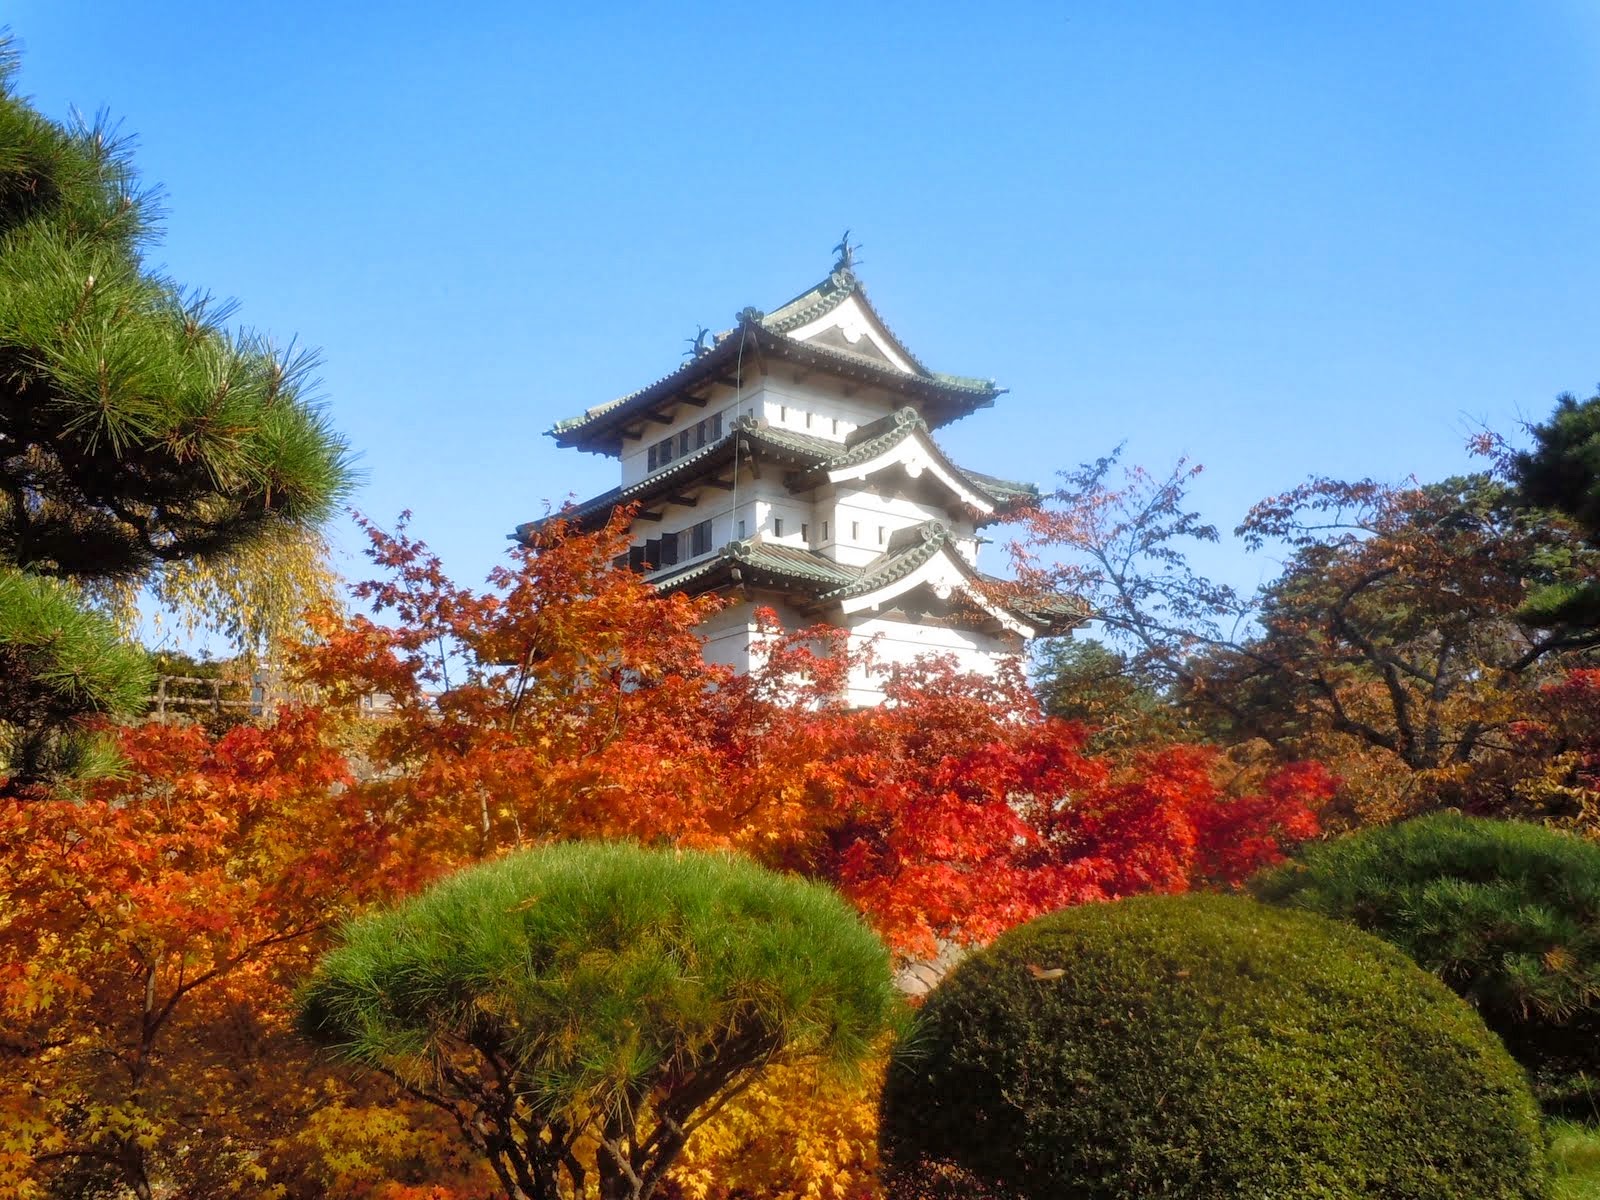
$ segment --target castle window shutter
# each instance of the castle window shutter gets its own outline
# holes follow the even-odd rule
[[[645,561],[646,569],[657,569],[661,564],[661,552],[662,538],[648,539],[645,545]]]
[[[648,450],[648,463],[647,470],[652,472],[657,468],[658,450],[656,445],[652,444]]]
[[[635,571],[644,570],[645,554],[645,546],[630,546],[627,555],[628,566]]]
[[[680,535],[676,534],[664,535],[661,541],[660,552],[661,566],[675,566],[679,559]]]

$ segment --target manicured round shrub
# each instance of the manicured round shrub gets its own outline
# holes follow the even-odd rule
[[[1600,846],[1573,835],[1531,824],[1440,814],[1360,833],[1309,849],[1302,860],[1263,874],[1251,886],[1266,901],[1346,921],[1396,945],[1471,1003],[1533,1077],[1536,1092],[1550,1108],[1577,1107],[1587,1116],[1600,1067]]]
[[[1538,1111],[1520,1069],[1467,1005],[1391,946],[1347,926],[1233,897],[1197,895],[1139,898],[1067,909],[1016,929],[960,965],[935,989],[891,1066],[883,1103],[881,1136],[888,1188],[895,1198],[981,1196],[1023,1200],[1352,1200],[1498,1200],[1543,1197],[1548,1177]]]

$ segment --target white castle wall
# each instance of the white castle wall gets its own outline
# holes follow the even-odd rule
[[[852,653],[870,652],[870,662],[852,670],[847,681],[846,701],[853,706],[868,706],[883,702],[883,680],[895,665],[907,665],[926,655],[949,655],[959,670],[993,676],[1004,662],[1020,653],[1015,637],[928,623],[917,623],[871,614],[846,620]],[[757,606],[773,608],[786,628],[796,629],[822,622],[817,616],[800,612],[775,595],[757,591],[748,598],[742,596],[702,625],[706,661],[748,672],[759,660],[758,629],[753,619]]]
[[[882,682],[887,672],[896,665],[907,665],[924,656],[934,654],[951,655],[958,670],[992,676],[998,672],[1002,662],[1018,653],[1016,638],[932,624],[922,624],[875,616],[854,620],[849,626],[851,651],[871,650],[872,665],[852,671],[848,683],[848,702],[854,706],[875,705],[883,700]]]

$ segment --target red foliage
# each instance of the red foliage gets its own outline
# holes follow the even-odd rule
[[[127,778],[98,785],[83,799],[14,803],[0,812],[0,1017],[0,1187],[111,1185],[178,1196],[205,1194],[222,1178],[271,1180],[287,1195],[429,1195],[442,1178],[471,1179],[429,1117],[325,1078],[286,1025],[294,988],[332,920],[465,863],[552,838],[613,837],[734,850],[836,884],[903,955],[925,954],[942,941],[981,941],[1040,912],[1082,901],[1236,881],[1310,833],[1331,783],[1315,766],[1284,768],[1257,789],[1234,795],[1210,751],[1177,746],[1125,763],[1087,753],[1083,728],[1045,717],[1016,667],[993,679],[961,675],[939,662],[892,673],[883,706],[851,711],[838,700],[854,662],[834,630],[781,631],[768,613],[765,662],[748,677],[704,662],[696,628],[722,601],[656,596],[636,574],[610,565],[627,540],[621,518],[597,534],[555,526],[480,592],[455,586],[421,543],[369,527],[373,556],[388,574],[360,590],[383,618],[325,618],[300,667],[325,696],[324,711],[288,709],[270,726],[238,728],[213,744],[200,730],[150,726],[126,732]],[[377,692],[393,706],[359,737],[327,717]],[[335,746],[353,736],[362,770],[353,773]]]
[[[1562,750],[1574,755],[1573,770],[1574,783],[1586,790],[1600,793],[1600,668],[1571,670],[1563,681],[1544,689],[1544,698],[1560,716]]]
[[[32,1195],[34,1163],[65,1173],[62,1188],[89,1187],[90,1179],[148,1196],[152,1179],[178,1172],[185,1183],[162,1194],[205,1196],[242,1171],[313,1080],[312,1068],[263,1070],[265,1060],[300,1055],[287,1023],[292,986],[317,949],[316,936],[342,908],[371,893],[386,838],[353,789],[343,758],[327,743],[318,713],[290,708],[268,727],[239,727],[214,743],[199,729],[150,725],[123,731],[126,777],[95,783],[83,797],[8,802],[0,810],[0,1112],[0,1193]]]
[[[1314,766],[1285,767],[1257,793],[1229,795],[1210,751],[1178,746],[1122,766],[1087,753],[1082,728],[1045,717],[1016,667],[993,679],[964,675],[937,661],[890,674],[881,707],[851,711],[838,702],[853,661],[836,630],[783,631],[770,612],[752,614],[767,629],[763,666],[745,677],[703,662],[695,628],[721,601],[655,596],[635,574],[609,565],[627,542],[621,517],[593,535],[556,525],[481,595],[455,587],[421,544],[366,527],[387,580],[363,585],[362,593],[399,620],[391,628],[360,617],[324,626],[325,641],[305,656],[307,675],[338,697],[382,690],[395,698],[394,718],[375,738],[374,757],[404,769],[365,784],[374,805],[402,829],[416,876],[543,838],[606,836],[734,849],[835,883],[902,952],[923,954],[939,940],[980,941],[1045,910],[1085,900],[1237,880],[1316,829],[1313,813],[1332,785]]]

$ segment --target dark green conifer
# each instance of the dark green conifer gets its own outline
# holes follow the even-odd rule
[[[84,723],[97,715],[124,717],[137,711],[145,694],[141,656],[86,604],[95,587],[148,579],[166,564],[222,556],[286,525],[314,525],[328,516],[351,481],[347,448],[306,394],[313,358],[223,327],[229,312],[154,272],[144,261],[160,215],[157,195],[140,184],[125,140],[105,121],[60,123],[42,115],[15,91],[17,63],[13,45],[0,40],[0,773],[13,789],[106,763],[83,738]]]

